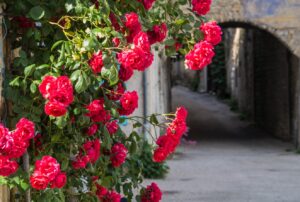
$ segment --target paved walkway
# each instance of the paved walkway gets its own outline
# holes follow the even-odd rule
[[[226,105],[220,102],[210,95],[192,93],[181,87],[173,88],[174,106],[183,105],[187,106],[190,114],[188,122],[192,129],[190,130],[191,138],[197,139],[197,145],[184,144],[179,150],[173,159],[168,163],[171,169],[166,179],[157,181],[164,193],[163,202],[273,202],[300,202],[300,156],[291,151],[292,145],[269,137],[264,133],[258,129],[244,122],[239,121],[237,115],[231,112]]]

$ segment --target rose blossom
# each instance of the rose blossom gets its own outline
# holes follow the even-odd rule
[[[49,180],[50,181],[54,180],[56,176],[60,173],[60,166],[56,159],[50,156],[43,156],[41,160],[37,160],[35,164],[35,171],[39,171],[42,175],[47,177]]]
[[[151,183],[151,185],[147,186],[146,189],[142,190],[141,197],[141,202],[157,202],[161,201],[162,197],[162,193],[157,184],[155,183]]]
[[[110,135],[112,135],[116,133],[119,127],[116,120],[114,121],[112,121],[105,124],[107,125],[105,125]]]
[[[45,114],[57,117],[62,116],[66,114],[67,110],[66,108],[72,103],[74,98],[73,95],[73,88],[72,84],[70,80],[67,76],[60,76],[56,78],[57,77],[49,76],[44,76],[43,80],[39,86],[39,90],[42,95],[45,99],[49,99],[49,100],[45,106]]]
[[[118,193],[114,191],[108,191],[108,189],[96,183],[96,189],[97,187],[96,194],[98,198],[101,202],[120,202],[121,200],[121,195]]]
[[[67,182],[67,178],[66,174],[61,172],[62,173],[58,174],[51,185],[51,188],[59,188],[59,189],[65,186],[66,182]]]
[[[59,117],[65,115],[67,113],[67,109],[66,109],[65,105],[59,102],[48,102],[45,106],[45,112],[48,116],[49,115],[56,117]]]
[[[137,47],[138,47],[145,51],[150,51],[150,46],[151,46],[149,41],[148,36],[145,32],[140,31],[134,38],[133,40],[133,44]]]
[[[17,124],[16,125],[16,133],[17,133],[23,138],[21,139],[28,140],[34,137],[35,129],[34,123],[25,118],[21,118]]]
[[[103,99],[99,99],[91,102],[86,108],[86,109],[90,112],[86,113],[86,116],[90,117],[93,122],[105,122],[109,120],[110,119],[110,115],[109,112],[104,109],[104,101]]]
[[[30,183],[32,187],[38,190],[43,190],[47,188],[50,183],[51,187],[52,188],[61,188],[65,185],[66,181],[66,177],[65,173],[61,173],[60,166],[56,159],[51,156],[43,156],[41,160],[37,160],[35,164],[35,168],[32,175],[30,177]]]
[[[166,38],[167,34],[167,25],[164,23],[160,24],[162,25],[155,25],[151,28],[153,29],[147,32],[147,33],[149,40],[150,44],[153,44],[157,42],[161,42]]]
[[[93,124],[88,128],[87,133],[87,135],[90,136],[94,135],[97,131],[98,129],[98,125],[97,124]]]
[[[129,33],[130,34],[126,37],[128,42],[128,43],[132,43],[133,40],[136,35],[141,31],[142,27],[139,21],[139,17],[137,13],[132,12],[130,13],[125,14],[125,18],[124,23],[125,27],[128,29]]]
[[[93,164],[99,159],[100,155],[100,150],[101,144],[99,140],[97,139],[93,141],[87,141],[83,146],[85,153],[89,160],[89,162],[91,162]]]
[[[138,96],[136,91],[131,91],[133,92],[128,92],[124,93],[120,99],[121,109],[119,109],[119,113],[122,115],[129,115],[133,113],[134,111],[138,106]]]
[[[155,1],[156,0],[137,0],[142,3],[146,10],[149,10],[152,6]]]
[[[166,134],[161,136],[157,139],[156,143],[158,147],[154,152],[153,157],[153,161],[156,162],[161,162],[165,160],[170,154],[174,152],[177,146],[180,142],[181,136],[185,133],[187,129],[186,124],[186,120],[188,112],[187,111],[184,107],[178,107],[175,114],[176,115],[174,120],[170,123],[169,123]]]
[[[212,59],[214,56],[215,55],[213,46],[208,42],[204,41],[198,42],[200,43],[195,44],[194,49],[189,52],[185,57],[186,61],[185,62],[188,68],[194,70],[201,70],[212,62]]]
[[[119,79],[125,82],[126,81],[128,81],[132,76],[134,72],[133,71],[131,67],[129,67],[125,68],[125,67],[121,65],[120,67],[119,74]]]
[[[109,99],[115,101],[119,100],[121,96],[122,96],[125,91],[125,89],[122,83],[120,82],[116,85],[115,89],[108,88],[109,91],[108,91],[107,95]]]
[[[39,86],[39,90],[42,95],[45,99],[48,99],[50,96],[50,89],[55,89],[56,87],[56,78],[52,76],[45,76],[43,79],[43,80]]]
[[[48,187],[49,181],[49,179],[41,173],[38,171],[36,172],[34,172],[30,177],[30,183],[33,188],[39,190],[44,190]]]
[[[121,143],[116,143],[116,145],[115,143],[111,149],[111,154],[110,159],[112,163],[113,167],[118,167],[122,165],[125,161],[127,154],[128,151],[127,150],[125,146]]]
[[[4,156],[1,156],[0,154],[0,176],[4,176],[6,177],[13,174],[14,173],[18,170],[19,165],[14,161],[10,161],[8,157]]]
[[[219,27],[215,21],[211,21],[213,22],[208,22],[203,24],[200,26],[200,30],[204,33],[204,40],[210,43],[215,46],[216,45],[220,43],[222,39],[221,34],[222,36],[222,31],[220,27],[220,25]]]
[[[157,148],[154,152],[153,157],[153,161],[155,162],[159,162],[157,163],[162,162],[167,158],[167,157],[169,153],[165,148],[161,147]]]
[[[193,6],[192,10],[196,12],[199,15],[205,15],[209,12],[211,3],[212,3],[212,0],[192,0],[192,6]]]
[[[102,52],[100,51],[97,53],[93,54],[92,58],[90,59],[88,63],[94,73],[95,74],[100,73],[103,66]]]
[[[126,49],[119,53],[118,52],[117,58],[120,64],[125,68],[131,68],[135,70],[142,71],[143,71],[147,68],[152,64],[154,58],[153,54],[149,51],[145,51],[139,47],[135,47],[131,49]]]

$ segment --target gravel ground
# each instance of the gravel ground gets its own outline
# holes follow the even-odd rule
[[[293,145],[270,137],[262,131],[246,122],[241,122],[236,114],[230,112],[228,106],[209,95],[193,93],[182,87],[177,87],[173,89],[173,103],[174,107],[181,105],[187,106],[189,113],[188,125],[191,127],[189,134],[191,139],[197,140],[196,144],[183,143],[172,160],[168,162],[171,169],[165,180],[156,180],[163,191],[163,202],[184,202],[188,201],[193,202],[300,202],[300,156],[292,151]],[[148,185],[151,181],[146,182]]]

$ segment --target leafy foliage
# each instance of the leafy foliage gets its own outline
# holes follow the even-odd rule
[[[198,28],[205,17],[196,17],[190,12],[184,12],[181,7],[189,2],[185,0],[175,1],[157,0],[151,10],[146,10],[137,0],[101,0],[97,1],[83,0],[58,0],[54,1],[34,0],[4,0],[7,14],[5,20],[8,30],[7,40],[11,43],[11,47],[17,54],[7,72],[7,78],[5,82],[5,96],[9,103],[8,127],[13,127],[20,118],[25,117],[35,123],[37,133],[41,134],[42,148],[37,147],[32,141],[28,150],[30,158],[30,170],[26,172],[21,169],[9,178],[0,178],[1,184],[8,184],[11,188],[16,187],[20,190],[20,199],[25,197],[24,191],[30,190],[29,177],[34,168],[34,163],[46,155],[51,155],[60,163],[61,169],[68,177],[66,186],[62,189],[54,189],[48,188],[42,191],[32,189],[32,201],[67,201],[73,197],[77,197],[79,201],[97,201],[95,183],[120,193],[129,201],[133,200],[133,189],[139,188],[143,178],[143,171],[145,176],[153,176],[166,172],[166,166],[150,162],[151,150],[148,146],[143,151],[143,161],[148,166],[142,169],[136,155],[141,151],[141,139],[138,133],[141,124],[145,119],[154,126],[166,126],[159,123],[156,115],[140,119],[133,117],[125,117],[119,115],[120,102],[108,98],[120,83],[124,84],[119,78],[120,67],[116,55],[130,47],[126,40],[128,30],[116,30],[109,16],[113,13],[118,24],[124,27],[124,14],[131,12],[137,12],[144,31],[149,30],[155,25],[166,23],[169,29],[167,38],[162,44],[173,47],[179,41],[182,45],[178,52],[185,54],[203,37]],[[39,87],[45,76],[59,77],[63,75],[71,79],[74,90],[74,101],[67,107],[67,113],[63,116],[56,117],[46,115],[43,109],[46,101],[39,91]],[[134,122],[134,127],[130,134],[126,134],[119,128],[112,136],[104,123],[97,123],[98,128],[93,137],[87,136],[86,131],[92,124],[91,119],[86,115],[88,111],[86,106],[96,98],[104,99],[104,108],[111,116],[111,121],[116,121],[120,124],[126,120]],[[101,157],[93,164],[89,164],[85,169],[75,170],[71,165],[78,153],[83,153],[82,145],[94,138],[101,140]],[[112,167],[110,150],[115,143],[121,143],[129,150],[125,163],[118,167]],[[95,74],[90,68],[89,61],[93,55],[101,50],[102,54],[103,68],[99,74]],[[121,41],[118,47],[114,47],[113,40],[116,36]],[[172,55],[176,53],[176,49],[167,49],[167,55]],[[155,169],[158,173],[150,173],[146,171]]]

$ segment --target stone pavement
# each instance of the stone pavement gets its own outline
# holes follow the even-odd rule
[[[209,95],[193,93],[182,87],[177,87],[173,89],[174,107],[182,104],[187,106],[190,114],[188,123],[191,127],[190,134],[190,138],[197,139],[197,144],[195,145],[184,143],[177,152],[173,159],[168,163],[171,169],[165,180],[155,180],[159,185],[163,191],[163,202],[273,202],[300,202],[300,156],[293,151],[293,145],[269,137],[263,132],[248,123],[240,121],[237,115],[231,112],[226,105]],[[152,182],[147,180],[147,183]]]

